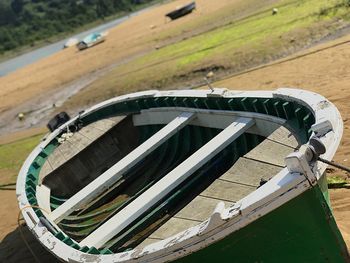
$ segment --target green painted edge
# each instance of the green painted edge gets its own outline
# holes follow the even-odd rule
[[[201,250],[176,261],[180,263],[195,262],[250,262],[254,263],[271,262],[285,262],[289,263],[302,262],[309,263],[332,262],[350,262],[349,255],[345,243],[337,226],[330,208],[327,203],[319,186],[317,185],[302,194],[245,227],[231,234],[227,237]]]

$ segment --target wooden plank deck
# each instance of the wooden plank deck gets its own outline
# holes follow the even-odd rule
[[[296,138],[292,133],[291,131],[290,131],[286,128],[282,126],[281,127],[277,129],[271,134],[268,137],[269,140],[291,147],[295,149],[300,147],[300,145]]]
[[[50,214],[49,217],[52,221],[58,222],[77,208],[92,201],[100,194],[112,184],[113,184],[121,178],[125,172],[132,168],[141,160],[147,156],[172,136],[194,119],[196,114],[184,112],[177,117],[128,154],[88,184],[73,195],[69,199]],[[106,228],[110,228],[106,224],[113,221],[116,217],[113,217],[84,239],[80,244],[82,244],[90,246],[96,246],[95,244],[99,242],[103,245],[104,239],[108,238],[108,235],[113,235],[112,230],[108,231],[103,231]],[[127,215],[131,215],[125,209],[129,209],[133,212],[138,212],[138,209],[133,210],[130,205],[120,211],[118,215],[125,210]],[[104,235],[100,234],[99,230],[103,232]],[[100,238],[96,239],[95,235],[96,235]],[[94,243],[91,245],[90,242]]]
[[[175,188],[183,182],[199,168],[214,156],[220,152],[241,135],[254,124],[254,120],[247,118],[238,118],[233,120],[231,124],[212,139],[166,175],[134,200],[128,205],[82,240],[79,244],[81,246],[89,246],[100,247],[113,237],[125,229],[129,224],[133,222],[168,194]],[[84,193],[86,203],[87,201],[86,187],[55,210],[50,216],[51,219],[59,218],[68,213],[59,210],[70,211],[65,207],[73,208],[75,207],[69,203],[82,202],[81,196],[78,197],[79,193]],[[153,141],[153,138],[156,139],[167,130],[167,127],[172,127],[172,123],[176,124],[175,119],[168,124],[139,147],[141,149],[143,145],[146,145],[148,141]],[[100,184],[92,182],[94,190]],[[163,226],[168,229],[167,224],[176,218],[172,218]],[[191,222],[191,219],[178,219]],[[97,179],[102,180],[103,175]],[[79,202],[74,200],[79,198]],[[171,229],[176,228],[173,225]]]
[[[248,159],[254,160],[277,166],[283,167],[285,166],[284,159],[287,155],[294,151],[294,148],[279,143],[268,139],[266,139],[262,142],[256,147],[249,152],[244,156]]]
[[[258,187],[261,179],[267,180],[271,178],[272,176],[276,174],[281,170],[281,166],[278,166],[270,164],[263,163],[256,160],[249,159],[242,157],[236,162],[232,168],[219,178],[219,180],[223,180],[242,184],[251,186]]]
[[[219,201],[219,200],[212,198],[199,195],[194,199],[186,206],[175,215],[174,217],[192,219],[193,221],[197,221],[201,222],[207,219],[209,214],[213,211]],[[225,205],[229,206],[233,204],[233,202],[224,201]],[[200,207],[202,209],[197,209]]]
[[[207,188],[199,195],[205,197],[215,199],[218,201],[236,202],[242,198],[244,196],[248,195],[248,194],[256,189],[256,187],[252,186],[244,185],[234,182],[227,181],[225,180],[221,180],[221,177],[217,179]]]
[[[55,149],[53,153],[48,157],[48,160],[44,164],[40,172],[39,177],[41,181],[50,173],[80,152],[88,146],[97,139],[107,132],[113,127],[124,119],[127,116],[117,116],[106,119],[103,119],[96,122],[90,124],[84,127],[80,131],[76,132]]]
[[[284,161],[285,156],[292,152],[299,147],[299,143],[289,130],[283,127],[280,127],[261,143],[241,158],[225,173],[217,179],[206,189],[163,225],[142,242],[138,247],[143,247],[157,241],[162,240],[196,225],[205,220],[212,214],[218,202],[224,201],[226,207],[239,200],[255,190],[260,184],[261,179],[268,180],[276,174],[285,166]]]

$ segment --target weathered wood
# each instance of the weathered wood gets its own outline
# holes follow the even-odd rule
[[[72,144],[70,141],[66,140],[61,144],[59,149],[63,155],[66,160],[68,160],[70,159],[78,153],[80,152],[79,146],[75,144]]]
[[[199,224],[199,222],[188,219],[179,218],[173,217],[165,224],[163,225],[156,231],[151,235],[150,234],[150,238],[159,239],[164,239],[169,237],[184,230],[197,225]]]
[[[49,159],[47,159],[43,165],[40,171],[39,178],[40,183],[44,177],[53,171],[53,169],[49,161]]]
[[[130,224],[168,194],[190,176],[194,172],[201,167],[214,156],[226,147],[254,124],[253,120],[245,118],[238,118],[230,125],[187,159],[132,202],[126,207],[120,211],[101,226],[80,242],[80,246],[91,246],[100,247]],[[92,187],[96,187],[95,183]],[[67,201],[68,202],[74,198],[72,198]],[[166,127],[171,124],[170,122]],[[65,205],[64,203],[61,207]]]
[[[37,185],[36,188],[36,195],[38,202],[39,207],[42,208],[42,212],[46,215],[51,212],[50,201],[50,189],[44,185]]]
[[[56,148],[52,154],[48,156],[48,163],[49,161],[53,169],[54,170],[61,165],[66,162],[66,160],[64,156],[60,150],[59,148]]]
[[[242,157],[225,173],[217,179],[206,189],[198,196],[189,203],[172,218],[150,236],[154,238],[163,239],[182,231],[194,225],[196,221],[191,222],[190,220],[197,220],[203,221],[209,217],[213,212],[218,202],[225,200],[226,207],[231,204],[239,200],[254,191],[259,185],[261,179],[268,180],[279,172],[284,165],[284,158],[288,153],[293,152],[293,148],[280,143],[283,142],[297,148],[297,142],[294,137],[290,136],[288,140],[284,141],[284,136],[288,136],[290,133],[286,128],[280,127],[261,143],[245,155],[249,158]],[[147,239],[137,247],[141,247],[156,241],[156,239]],[[179,220],[179,217],[189,219],[189,220]],[[272,162],[273,164],[263,162]]]
[[[118,180],[126,171],[130,169],[154,150],[191,121],[195,116],[195,114],[185,112],[179,116],[152,136],[142,144],[106,171],[101,175],[78,192],[69,199],[50,214],[50,219],[53,221],[58,222],[77,208],[87,203],[91,202],[94,198],[100,194],[112,184]]]
[[[256,187],[255,187],[244,185],[239,184],[232,182],[220,180],[215,180],[207,189],[203,191],[200,195],[201,196],[209,197],[224,201],[232,202],[236,202],[256,189]]]
[[[149,237],[146,239],[136,247],[136,249],[139,248],[141,248],[154,243],[163,239],[151,238]]]
[[[95,140],[101,136],[106,132],[100,129],[95,128],[95,125],[93,124],[89,124],[89,125],[80,130],[79,131],[80,135],[85,136],[87,138],[91,141],[91,143]]]
[[[219,201],[219,200],[207,197],[198,196],[194,199],[174,216],[161,227],[158,229],[150,236],[137,246],[139,247],[143,247],[168,237],[172,235],[182,231],[190,227],[194,226],[207,219],[208,219],[213,212]],[[226,207],[228,207],[234,203],[231,202],[224,202]]]
[[[241,157],[225,174],[220,177],[220,179],[232,182],[239,183],[256,187],[260,185],[260,180],[263,179],[268,180],[280,171],[282,167],[274,165],[264,163],[259,161],[247,159]]]
[[[127,116],[119,116],[106,119],[100,120],[94,123],[87,125],[77,132],[73,133],[72,137],[69,137],[60,145],[55,149],[53,153],[49,155],[48,159],[41,170],[39,177],[41,181],[50,173],[72,158],[92,143],[98,138],[107,132],[113,127],[125,118]]]
[[[276,130],[270,135],[268,137],[269,140],[277,142],[296,149],[297,148],[300,146],[296,138],[291,131],[290,131],[286,128],[282,126]]]
[[[200,196],[198,196],[194,199],[187,205],[175,215],[175,217],[184,218],[190,219],[196,221],[203,221],[207,219],[213,212],[215,208],[219,201],[219,200],[208,197]],[[233,204],[233,202],[224,202],[226,207],[227,207]]]
[[[266,139],[248,153],[244,156],[247,158],[264,162],[283,167],[285,166],[284,159],[286,156],[294,151],[294,148],[280,144],[270,140]]]
[[[211,110],[197,109],[192,108],[187,110],[191,112],[196,112],[197,118],[193,120],[192,125],[197,126],[221,129],[225,128],[230,124],[233,117],[238,117],[236,112],[226,111]],[[167,123],[181,112],[181,109],[175,108],[169,107],[171,108],[159,108],[141,111],[141,113],[133,115],[133,122],[135,126],[162,124]],[[275,117],[268,115],[263,115],[255,113],[249,112],[240,112],[240,117],[250,118],[255,120],[255,125],[250,128],[247,132],[260,135],[266,137],[268,136],[285,124],[285,120]]]
[[[103,119],[90,124],[89,126],[100,130],[105,132],[109,130],[118,123],[125,119],[126,117],[124,114],[123,116],[119,116],[113,117],[107,119]]]
[[[72,144],[79,148],[80,151],[87,147],[87,146],[91,144],[91,140],[84,136],[78,131],[79,132],[75,132],[72,137],[68,138],[67,142],[68,141]]]

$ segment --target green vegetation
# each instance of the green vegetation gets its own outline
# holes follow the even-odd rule
[[[0,184],[14,183],[21,166],[29,154],[33,149],[39,142],[43,136],[43,134],[36,135],[13,142],[6,144],[0,145]]]
[[[343,177],[339,176],[327,176],[327,183],[329,188],[350,188],[350,181],[347,179]]]
[[[337,29],[348,24],[349,12],[349,1],[339,0],[282,0],[272,5],[268,3],[255,10],[255,14],[249,14],[245,17],[229,21],[225,25],[153,51],[143,56],[118,67],[114,70],[94,83],[78,95],[80,99],[86,97],[101,99],[126,92],[152,88],[167,89],[181,83],[181,87],[196,80],[200,83],[207,71],[215,70],[222,71],[222,73],[237,72],[262,63],[284,56],[320,40]],[[277,15],[272,15],[271,11],[273,7],[277,7],[279,11]],[[226,20],[217,13],[217,19]]]
[[[85,25],[99,20],[102,21],[112,15],[129,13],[139,6],[148,3],[156,1],[154,0],[0,0],[0,55],[8,51],[16,49],[20,47],[31,45],[32,46],[41,41],[56,35],[74,31],[79,28]]]
[[[296,29],[303,29],[317,22],[330,19],[337,16],[346,14],[349,10],[343,5],[338,5],[344,1],[334,0],[310,0],[308,1],[281,1],[278,15],[272,17],[270,9],[264,13],[260,13],[256,16],[238,22],[181,42],[167,47],[146,56],[134,62],[143,65],[156,63],[171,58],[175,60],[178,66],[183,66],[192,63],[200,62],[205,58],[212,60],[208,56],[226,53],[227,52],[234,52],[239,48],[250,46],[257,47],[267,40],[272,40]],[[322,13],[327,9],[327,15]]]

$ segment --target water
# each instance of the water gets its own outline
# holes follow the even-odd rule
[[[123,22],[129,18],[138,14],[143,11],[139,11],[131,14],[127,16],[122,17],[107,23],[96,27],[73,36],[71,36],[65,39],[60,41],[29,52],[6,61],[0,64],[0,77],[8,74],[16,70],[25,66],[33,63],[39,60],[55,53],[61,50],[69,38],[76,38],[80,40],[86,36],[92,33],[105,31]]]

